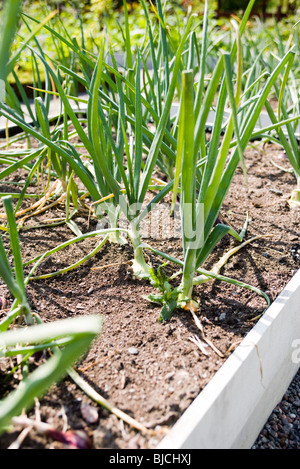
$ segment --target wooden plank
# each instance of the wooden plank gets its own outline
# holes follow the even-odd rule
[[[174,426],[170,432],[158,445],[158,449],[242,449],[251,448],[257,437],[275,406],[279,403],[300,366],[300,352],[296,353],[295,346],[300,347],[300,269],[286,287],[217,373]]]

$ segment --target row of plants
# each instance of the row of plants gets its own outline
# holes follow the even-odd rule
[[[225,48],[217,52],[209,23],[210,14],[207,0],[203,17],[187,15],[174,39],[160,0],[150,7],[142,0],[145,28],[141,45],[133,44],[128,9],[124,1],[124,26],[120,28],[125,49],[124,63],[118,64],[109,35],[104,36],[98,48],[90,50],[69,35],[66,28],[54,28],[49,15],[42,22],[21,11],[20,16],[27,29],[25,41],[8,55],[17,26],[17,13],[20,2],[7,2],[0,53],[1,116],[23,130],[15,137],[7,137],[0,150],[0,179],[3,183],[21,169],[28,175],[20,191],[14,191],[2,198],[4,210],[1,216],[0,275],[15,300],[0,322],[0,351],[2,359],[22,354],[23,379],[17,390],[4,397],[0,405],[0,431],[4,431],[21,410],[32,406],[35,397],[42,395],[52,383],[67,373],[87,390],[71,367],[101,331],[102,319],[94,316],[44,325],[39,315],[32,312],[26,294],[26,287],[30,281],[65,274],[93,257],[105,244],[129,242],[133,250],[132,275],[150,282],[156,291],[148,299],[161,305],[160,321],[168,320],[177,308],[183,308],[197,320],[196,312],[198,307],[193,295],[195,286],[216,279],[246,288],[264,297],[268,306],[270,301],[267,295],[256,287],[219,274],[221,267],[235,251],[251,241],[245,239],[248,221],[237,230],[219,221],[220,211],[237,168],[241,169],[248,184],[244,152],[250,140],[259,138],[276,141],[285,149],[298,184],[291,197],[291,203],[300,206],[300,165],[297,132],[299,93],[294,62],[298,44],[284,44],[279,38],[277,55],[267,49],[255,49],[247,36],[247,24],[254,0],[250,1],[241,21],[232,20]],[[23,263],[18,234],[26,225],[26,219],[64,204],[65,215],[48,224],[49,228],[65,223],[73,234],[72,239]],[[177,210],[180,214],[182,257],[175,258],[145,242],[141,234],[141,226],[167,196],[171,197],[170,214]],[[100,240],[93,251],[67,268],[51,273],[35,275],[43,261],[52,254],[92,236]],[[18,62],[25,50],[29,51],[33,73],[33,106],[29,101],[23,85],[18,78]],[[220,241],[228,234],[236,239],[238,246],[209,271],[204,268],[205,263]],[[144,254],[148,251],[178,268],[170,279],[162,266],[155,271]],[[99,229],[82,233],[74,219],[78,212],[99,222]],[[40,350],[47,350],[49,359],[30,374],[27,359]],[[38,37],[45,29],[57,47],[57,59],[51,58]],[[267,109],[272,124],[259,130],[255,129],[263,108]],[[50,118],[50,99],[59,99],[60,109],[57,116]],[[206,123],[211,109],[216,114],[211,136],[207,134]],[[24,103],[22,107],[8,78],[12,74]],[[14,149],[14,142],[25,138],[29,141],[26,149]],[[29,191],[42,180],[42,193]],[[278,106],[276,110],[269,102],[275,94]],[[212,49],[217,60],[208,67]],[[174,103],[178,103],[179,112],[172,114]],[[111,407],[98,396],[98,403]],[[85,112],[75,104],[85,105]],[[31,138],[38,144],[31,146]]]
[[[117,8],[114,2],[102,2],[97,0],[89,2],[58,2],[30,1],[24,0],[23,5],[23,11],[40,22],[47,18],[47,24],[61,34],[66,35],[70,30],[69,40],[76,40],[80,43],[81,47],[97,54],[98,49],[103,39],[108,33],[115,50],[124,52],[124,44],[122,32],[125,27],[124,7]],[[287,41],[292,31],[296,36],[299,32],[292,29],[297,17],[297,12],[292,16],[285,17],[279,22],[272,14],[276,12],[276,1],[273,6],[268,1],[268,11],[271,16],[263,21],[259,15],[254,15],[250,18],[245,35],[253,39],[266,41],[268,34],[270,50],[277,51],[272,42],[277,41],[277,34],[273,34],[274,27],[280,30],[280,35]],[[192,10],[196,24],[203,17],[204,7],[204,1],[200,2],[166,2],[163,6],[164,13],[172,40],[178,43],[181,31],[181,26],[188,12]],[[218,7],[217,2],[210,2],[209,14],[210,44],[207,52],[213,58],[218,55],[218,47],[227,47],[231,37],[228,19],[217,16]],[[147,27],[142,2],[133,2],[128,5],[129,10],[128,21],[131,33],[131,45],[141,47]],[[54,38],[48,29],[43,27],[43,32],[39,34],[39,42],[43,50],[47,50],[48,57],[63,62],[72,60],[72,53],[68,47],[61,47],[60,41]],[[18,61],[18,79],[23,83],[32,83],[32,58],[29,50],[24,49]],[[33,30],[37,26],[28,19],[25,23],[24,18],[19,24],[16,38],[12,46],[13,50],[17,50],[22,42],[26,42],[28,35],[28,26]],[[148,13],[154,22],[155,15],[149,3],[149,9]],[[202,32],[201,28],[196,28],[195,33],[200,41]],[[16,79],[10,74],[9,80],[13,85]],[[39,72],[44,80],[44,71],[42,65]],[[239,7],[244,9],[247,3]],[[231,13],[235,14],[234,8]],[[118,3],[123,5],[123,1]]]

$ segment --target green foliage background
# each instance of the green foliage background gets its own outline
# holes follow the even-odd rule
[[[84,48],[96,54],[104,36],[108,34],[115,51],[124,50],[124,44],[121,30],[124,25],[123,0],[75,0],[71,1],[49,0],[23,0],[22,5],[23,11],[33,17],[42,21],[51,11],[57,9],[58,13],[48,24],[65,35],[65,30],[70,36],[80,41],[84,38]],[[180,35],[179,25],[188,8],[198,15],[198,22],[202,18],[204,7],[204,0],[171,0],[165,2],[165,11],[169,28],[175,43],[179,41]],[[292,31],[292,26],[299,20],[300,10],[297,0],[266,0],[266,10],[269,15],[276,15],[279,6],[283,14],[293,11],[293,15],[288,15],[278,22],[277,26],[283,39],[287,39]],[[213,0],[209,2],[210,14],[210,24],[216,34],[220,31],[227,31],[230,27],[230,17],[216,14],[220,5],[224,8],[229,8],[230,12],[240,15],[248,3],[248,0]],[[131,29],[131,43],[133,48],[137,44],[141,44],[144,38],[145,24],[145,19],[140,1],[127,1],[129,12],[129,21]],[[32,81],[31,71],[32,67],[32,58],[29,50],[22,53],[22,59],[18,65],[18,72],[20,80],[24,83]],[[270,35],[275,35],[274,20],[271,16],[263,23],[253,16],[251,34],[256,34],[260,38],[265,35],[263,29]],[[44,28],[38,36],[39,43],[48,53],[50,58],[57,59],[57,45],[51,36]],[[28,27],[20,20],[19,34],[15,42],[15,49],[28,34]],[[60,60],[71,60],[68,56],[69,51],[65,50],[66,57],[59,57]],[[259,9],[265,0],[257,0],[257,5]],[[34,26],[29,20],[28,22],[29,27]],[[3,4],[3,0],[0,3],[0,9]],[[296,33],[299,33],[299,26]]]

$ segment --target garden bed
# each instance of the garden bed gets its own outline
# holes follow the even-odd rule
[[[300,322],[299,313],[300,269],[237,348],[158,446],[159,449],[182,448],[217,449],[248,449],[252,448],[257,439],[260,429],[267,427],[266,423],[273,409],[278,409],[285,394],[299,368],[299,338]],[[287,441],[282,435],[277,439],[278,447],[297,448],[297,443],[293,435]]]
[[[208,346],[204,355],[190,338],[200,333],[191,315],[184,311],[177,311],[168,322],[158,323],[159,309],[142,297],[154,291],[149,282],[132,278],[129,262],[132,257],[131,245],[106,244],[93,258],[82,266],[63,275],[44,280],[30,281],[27,290],[32,311],[37,311],[45,322],[86,314],[102,314],[104,321],[103,331],[88,353],[77,366],[77,370],[92,387],[114,405],[135,419],[151,431],[145,433],[135,430],[106,410],[96,405],[68,378],[52,387],[28,415],[33,418],[38,414],[42,420],[59,429],[84,430],[90,436],[92,448],[146,449],[156,447],[212,378],[256,323],[266,308],[265,300],[251,291],[218,281],[211,281],[194,289],[200,305],[199,315],[206,336],[223,356]],[[271,160],[288,169],[288,163],[281,148],[273,144],[254,142],[245,155],[249,181],[249,190],[245,185],[242,171],[237,171],[221,213],[224,220],[238,230],[242,228],[248,211],[250,219],[246,239],[259,235],[268,235],[249,244],[231,258],[222,270],[223,274],[255,286],[266,292],[273,302],[299,268],[299,212],[290,208],[288,200],[295,185],[294,176],[275,167]],[[54,228],[22,230],[20,236],[24,262],[74,236],[66,225]],[[71,246],[48,259],[40,267],[38,273],[52,272],[69,265],[96,247],[97,240],[92,238]],[[63,445],[46,438],[32,430],[22,444],[22,448],[57,448]],[[176,239],[146,240],[171,255],[180,257],[180,240]],[[210,258],[206,267],[211,268],[227,250],[235,245],[235,241],[227,235]],[[0,448],[7,448],[18,436],[20,428],[0,436]],[[93,423],[88,422],[83,411],[83,403],[97,407],[98,419]],[[44,219],[60,216],[57,208],[27,222],[27,226],[41,223]],[[96,227],[84,217],[75,219],[83,233]],[[156,268],[163,261],[150,254],[150,260]],[[1,181],[0,192],[10,191],[11,187]],[[1,294],[10,297],[4,285],[0,284]]]

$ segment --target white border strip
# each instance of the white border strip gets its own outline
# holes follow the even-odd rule
[[[157,449],[250,449],[275,406],[279,403],[300,366],[299,360],[292,360],[294,340],[300,340],[300,269],[258,322],[199,395],[176,423],[169,433],[160,443]]]
[[[266,112],[262,112],[255,126],[254,131],[258,131],[272,124],[268,115]],[[50,103],[49,120],[56,118],[59,114],[59,100],[53,101],[55,100],[51,99]],[[206,129],[212,129],[214,125],[215,119],[215,112],[211,110],[209,113],[206,124]],[[87,107],[82,103],[77,103],[70,100],[72,107],[80,112],[85,113],[87,112]],[[173,103],[170,112],[170,117],[173,118],[178,114],[180,106],[179,103]],[[7,121],[3,116],[0,116],[0,134],[5,132]],[[22,108],[25,114],[25,121],[30,124],[33,124],[29,116],[27,116],[27,109],[25,104],[21,104],[21,108]],[[300,126],[298,123],[295,133],[295,137],[300,140]],[[18,129],[18,126],[9,121],[8,122],[8,129]],[[83,93],[78,96],[84,99],[88,99],[88,95],[85,93]],[[0,101],[5,98],[2,91],[1,93],[1,82],[0,84]],[[282,126],[282,129],[285,135],[288,136],[286,126]],[[34,105],[32,100],[28,100],[32,103],[32,107],[34,111]],[[225,111],[225,116],[229,115],[229,110],[227,115]]]

